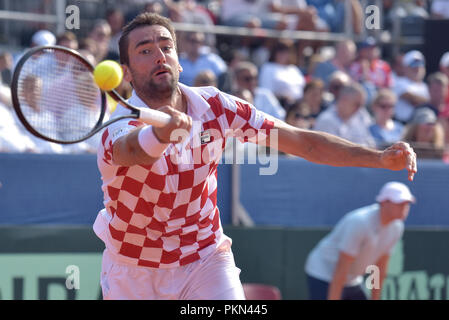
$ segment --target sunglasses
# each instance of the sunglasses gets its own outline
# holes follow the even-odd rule
[[[394,105],[393,104],[389,104],[385,103],[383,104],[377,104],[378,107],[383,110],[393,109],[394,107]]]
[[[243,81],[248,83],[256,80],[258,78],[255,76],[245,76],[240,78],[242,81],[243,79]]]

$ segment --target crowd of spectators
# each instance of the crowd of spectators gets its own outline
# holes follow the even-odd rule
[[[391,57],[383,55],[381,42],[371,35],[356,43],[351,40],[329,43],[318,41],[299,41],[254,37],[234,37],[223,46],[218,36],[205,32],[178,32],[179,61],[183,68],[179,82],[194,86],[217,86],[224,91],[245,99],[259,109],[292,125],[306,129],[325,131],[366,146],[383,148],[399,140],[404,140],[416,147],[418,156],[440,158],[449,151],[449,51],[440,57],[439,71],[426,75],[426,57],[418,50],[412,49]],[[122,27],[139,12],[155,12],[169,17],[176,22],[201,24],[205,26],[219,24],[228,26],[253,28],[256,35],[258,28],[270,28],[280,30],[301,30],[321,32],[342,32],[345,26],[345,2],[340,0],[155,0],[135,1],[141,6],[139,10],[126,10],[126,6],[117,5],[106,12],[83,37],[69,31],[56,35],[48,30],[36,30],[28,47],[49,44],[57,44],[77,50],[94,65],[105,59],[119,60],[118,45]],[[55,152],[60,153],[93,152],[93,148],[71,148],[43,147],[28,135],[13,113],[9,91],[14,65],[20,57],[5,51],[0,54],[0,152]],[[412,15],[424,18],[449,19],[449,1],[402,0],[398,2],[383,0],[386,28],[397,17]],[[349,0],[354,34],[360,34],[364,12],[358,0]],[[129,83],[123,82],[117,91],[128,98],[132,89]],[[313,52],[306,60],[305,47]],[[110,111],[114,109],[114,102],[109,100]]]

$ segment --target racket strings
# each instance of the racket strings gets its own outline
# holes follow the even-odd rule
[[[101,93],[95,84],[91,70],[79,59],[64,51],[53,49],[47,49],[43,51],[39,51],[29,58],[22,67],[18,81],[18,97],[22,113],[29,125],[40,134],[52,139],[70,142],[79,140],[87,136],[99,123],[101,112]]]

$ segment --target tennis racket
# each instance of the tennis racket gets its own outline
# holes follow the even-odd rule
[[[14,72],[11,87],[11,91],[14,109],[19,119],[28,131],[39,138],[52,142],[63,144],[71,144],[83,141],[91,137],[112,123],[128,118],[137,119],[145,123],[160,127],[164,126],[172,119],[168,114],[148,108],[139,108],[130,104],[114,90],[107,92],[111,97],[126,108],[130,110],[130,114],[119,116],[104,122],[107,107],[106,100],[106,94],[96,85],[93,75],[94,68],[91,63],[76,51],[60,46],[42,46],[33,48],[27,51],[18,62]]]

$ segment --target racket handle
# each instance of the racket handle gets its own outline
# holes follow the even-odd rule
[[[140,113],[139,118],[141,121],[154,126],[157,127],[162,127],[166,125],[170,122],[171,118],[171,116],[163,112],[152,109],[147,108],[145,109],[140,109]]]

